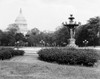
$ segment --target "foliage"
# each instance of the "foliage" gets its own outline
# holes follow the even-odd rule
[[[33,33],[29,35],[28,34],[27,41],[29,46],[52,46],[54,35],[53,37],[53,33],[47,33],[42,32],[34,34]],[[44,42],[41,42],[42,41]]]
[[[15,56],[20,56],[24,55],[24,51],[20,50],[15,50],[11,48],[1,48],[0,51],[0,59],[2,60],[9,59]]]
[[[21,33],[16,33],[15,36],[16,41],[20,41],[20,40],[24,41],[24,39],[25,39],[23,34]]]
[[[23,56],[25,52],[21,50],[14,50],[11,52],[12,56]]]
[[[19,29],[17,25],[15,24],[10,24],[8,28],[7,27],[6,31],[0,31],[0,45],[3,46],[14,46],[17,41],[23,41],[24,42],[25,41],[26,42],[24,35],[22,33],[18,33]]]
[[[10,59],[12,56],[10,51],[6,50],[0,50],[0,58],[1,60]]]
[[[84,46],[85,44],[82,42],[85,40],[89,41],[88,42],[87,46],[88,45],[89,46],[93,46],[100,45],[100,41],[99,43],[100,39],[100,34],[99,36],[97,35],[100,31],[99,29],[100,29],[99,25],[100,27],[100,17],[96,17],[94,18],[90,18],[87,23],[87,24],[79,26],[76,30],[75,39],[76,37],[76,44],[80,46]]]
[[[6,31],[7,29],[7,32],[11,32],[12,34],[16,34],[19,30],[19,28],[17,24],[11,24],[7,27]]]
[[[38,52],[39,56],[39,59],[50,62],[56,62],[60,64],[64,64],[75,65],[80,65],[89,66],[93,66],[96,61],[97,63],[99,56],[96,52],[95,50],[89,49],[82,49],[68,48],[49,48],[47,49],[43,49]]]
[[[29,46],[66,46],[68,44],[68,40],[70,37],[69,29],[68,28],[64,26],[60,26],[60,28],[59,28],[54,32],[50,33],[52,32],[42,32],[36,28],[34,28],[29,31],[28,32],[26,36],[25,36],[21,33],[19,33],[19,29],[17,25],[15,24],[10,24],[8,28],[4,32],[0,30],[0,45],[3,46],[15,46],[18,41],[21,41],[22,44],[19,45],[25,45],[27,44]],[[78,46],[84,46],[86,45],[82,42],[85,40],[89,41],[88,42],[87,46],[93,46],[100,45],[100,29],[99,31],[100,27],[100,17],[93,17],[95,18],[90,18],[87,22],[86,24],[82,25],[81,25],[75,29],[75,33],[76,31],[75,35],[76,43]],[[40,42],[43,41],[42,43]]]
[[[10,32],[3,32],[2,35],[1,39],[0,39],[2,47],[3,46],[11,46],[12,45],[13,46],[15,42],[14,34],[13,34]]]
[[[70,30],[66,27],[64,26],[60,28],[56,31],[55,31],[54,35],[56,44],[60,46],[66,46],[68,44],[68,40],[70,36],[69,31]]]
[[[14,46],[17,41],[21,41],[26,42],[26,40],[23,34],[21,33],[17,33],[15,34],[11,32],[0,32],[0,37],[1,35],[0,40],[0,45],[3,46]]]
[[[80,46],[84,46],[85,44],[84,45],[83,41],[86,40],[88,41],[89,35],[87,28],[86,30],[86,25],[82,25],[84,26],[79,26],[81,27],[77,29],[75,39],[76,37],[76,44]]]
[[[31,32],[29,32],[33,35],[35,35],[39,34],[40,31],[36,28],[31,29]]]
[[[31,46],[36,46],[36,44],[38,44],[40,40],[40,36],[38,35],[30,35],[27,40],[28,41],[28,45]]]

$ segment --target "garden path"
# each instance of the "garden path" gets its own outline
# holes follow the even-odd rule
[[[24,48],[19,48],[19,50],[24,50],[25,52],[24,56],[20,56],[12,58],[10,61],[19,62],[24,62],[31,63],[35,62],[39,62],[41,61],[37,60],[38,55],[37,52],[42,49],[44,48],[38,47],[22,47]],[[100,50],[100,47],[94,47],[96,48],[92,47],[86,47],[92,49]]]

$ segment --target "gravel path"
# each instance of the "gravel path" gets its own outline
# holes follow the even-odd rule
[[[38,60],[38,55],[36,54],[34,55],[27,55],[15,57],[9,60],[11,61],[18,62],[31,63],[41,62],[42,61]]]

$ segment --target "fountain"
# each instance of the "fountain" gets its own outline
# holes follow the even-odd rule
[[[73,21],[75,19],[72,14],[71,14],[69,18],[67,19],[69,19],[69,23],[67,25],[67,22],[63,23],[62,22],[63,26],[69,27],[68,28],[70,31],[70,35],[69,44],[66,46],[73,47],[78,47],[75,43],[75,37],[74,39],[75,33],[75,31],[76,27],[80,25],[80,23],[77,24],[77,23]]]

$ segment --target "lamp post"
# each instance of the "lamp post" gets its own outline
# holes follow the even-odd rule
[[[72,14],[71,14],[69,18],[67,19],[69,19],[69,23],[67,25],[67,22],[63,23],[62,22],[63,26],[69,27],[68,28],[70,31],[70,37],[68,46],[74,47],[78,47],[77,46],[75,43],[74,34],[75,36],[75,28],[81,24],[79,22],[77,25],[77,23],[73,21],[75,19]]]
[[[18,41],[15,43],[17,50],[19,50],[19,43],[21,42]]]
[[[42,44],[42,46],[45,46],[45,42],[46,41],[42,40],[41,39],[40,44]]]
[[[84,40],[83,42],[85,45],[85,49],[88,43],[88,40]]]

